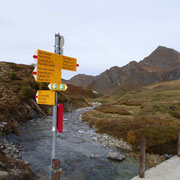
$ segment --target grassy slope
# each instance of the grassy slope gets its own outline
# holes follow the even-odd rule
[[[2,129],[0,127],[0,135],[10,132],[16,132],[16,126],[17,122],[21,122],[30,119],[39,115],[40,114],[49,114],[51,111],[51,106],[43,105],[38,106],[35,101],[35,97],[37,90],[41,89],[45,90],[49,90],[48,83],[37,83],[32,75],[32,72],[34,68],[33,66],[23,65],[12,63],[0,62],[0,123],[5,121],[8,125]],[[72,110],[83,107],[89,106],[88,102],[91,102],[90,98],[97,96],[90,91],[77,87],[68,84],[68,91],[59,93],[59,103],[64,103],[64,111]]]
[[[127,141],[132,145],[135,150],[139,149],[139,141],[141,137],[145,136],[147,139],[147,151],[160,154],[167,153],[175,154],[176,152],[177,133],[180,126],[180,80],[176,80],[174,81],[169,81],[156,84],[145,87],[137,90],[119,94],[114,96],[101,98],[100,101],[104,103],[101,107],[97,108],[93,111],[84,113],[83,115],[83,119],[93,126],[96,126],[98,132],[102,133],[106,133],[110,135],[114,136],[118,138],[122,138]]]

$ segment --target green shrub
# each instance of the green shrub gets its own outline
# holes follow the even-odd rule
[[[36,90],[31,87],[27,85],[26,86],[22,86],[22,88],[21,89],[24,95],[27,99],[31,99],[35,98],[36,92]]]
[[[9,75],[10,79],[13,80],[17,80],[17,76],[14,72],[10,72]]]
[[[28,83],[32,88],[33,89],[39,90],[39,83],[38,83],[34,80],[30,80]]]

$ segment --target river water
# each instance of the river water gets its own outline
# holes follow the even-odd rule
[[[95,130],[89,127],[86,123],[82,122],[81,117],[82,113],[86,111],[92,110],[92,108],[85,108],[69,113],[64,113],[63,132],[64,133],[58,134],[57,141],[57,158],[61,160],[61,167],[64,172],[61,179],[74,180],[129,180],[134,176],[138,174],[138,163],[134,157],[127,153],[126,154],[122,152],[126,157],[125,161],[119,162],[110,160],[107,158],[108,152],[112,150],[112,147],[105,147],[98,143],[93,140],[93,138],[95,135]],[[19,127],[20,144],[22,145],[22,159],[30,162],[30,166],[33,171],[36,175],[36,179],[40,179],[42,177],[48,176],[49,169],[51,162],[52,136],[52,117],[45,117],[43,118],[33,119],[24,124]]]

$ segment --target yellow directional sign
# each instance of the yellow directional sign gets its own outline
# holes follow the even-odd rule
[[[61,81],[61,70],[59,69],[52,68],[46,67],[48,68],[41,66],[37,65],[37,82],[44,82],[59,83],[60,85]]]
[[[65,70],[76,71],[76,67],[77,59],[75,58],[64,56],[63,55],[62,64],[61,68]]]
[[[55,105],[55,91],[45,90],[38,90],[37,94],[36,95],[37,103],[40,104],[51,105]]]
[[[37,65],[41,66],[42,67],[57,68],[57,69],[60,68],[60,59],[62,59],[62,58],[59,54],[47,52],[47,51],[38,50],[37,53]]]
[[[60,59],[61,57],[57,54],[44,51],[40,50],[38,50],[37,57],[37,81],[40,82],[46,82],[57,83],[61,83],[61,72],[60,63],[61,65]]]
[[[40,82],[47,82],[61,84],[61,72],[62,68],[64,70],[76,71],[76,58],[69,57],[61,55],[55,53],[51,53],[46,51],[38,50],[37,53],[37,81]]]

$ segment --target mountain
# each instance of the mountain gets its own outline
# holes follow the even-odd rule
[[[92,84],[94,80],[94,76],[90,76],[83,74],[79,74],[73,77],[68,81],[66,81],[70,84],[77,86],[79,86],[86,89],[87,87],[88,89],[88,86]]]
[[[133,61],[126,65],[122,67],[115,66],[97,76],[89,76],[82,74],[75,76],[68,81],[68,83],[86,88],[90,87],[94,90],[101,93],[117,93],[120,91],[132,90],[151,84],[163,81],[179,79],[180,77],[180,53],[176,50],[161,46],[158,46],[150,55],[139,62]]]

